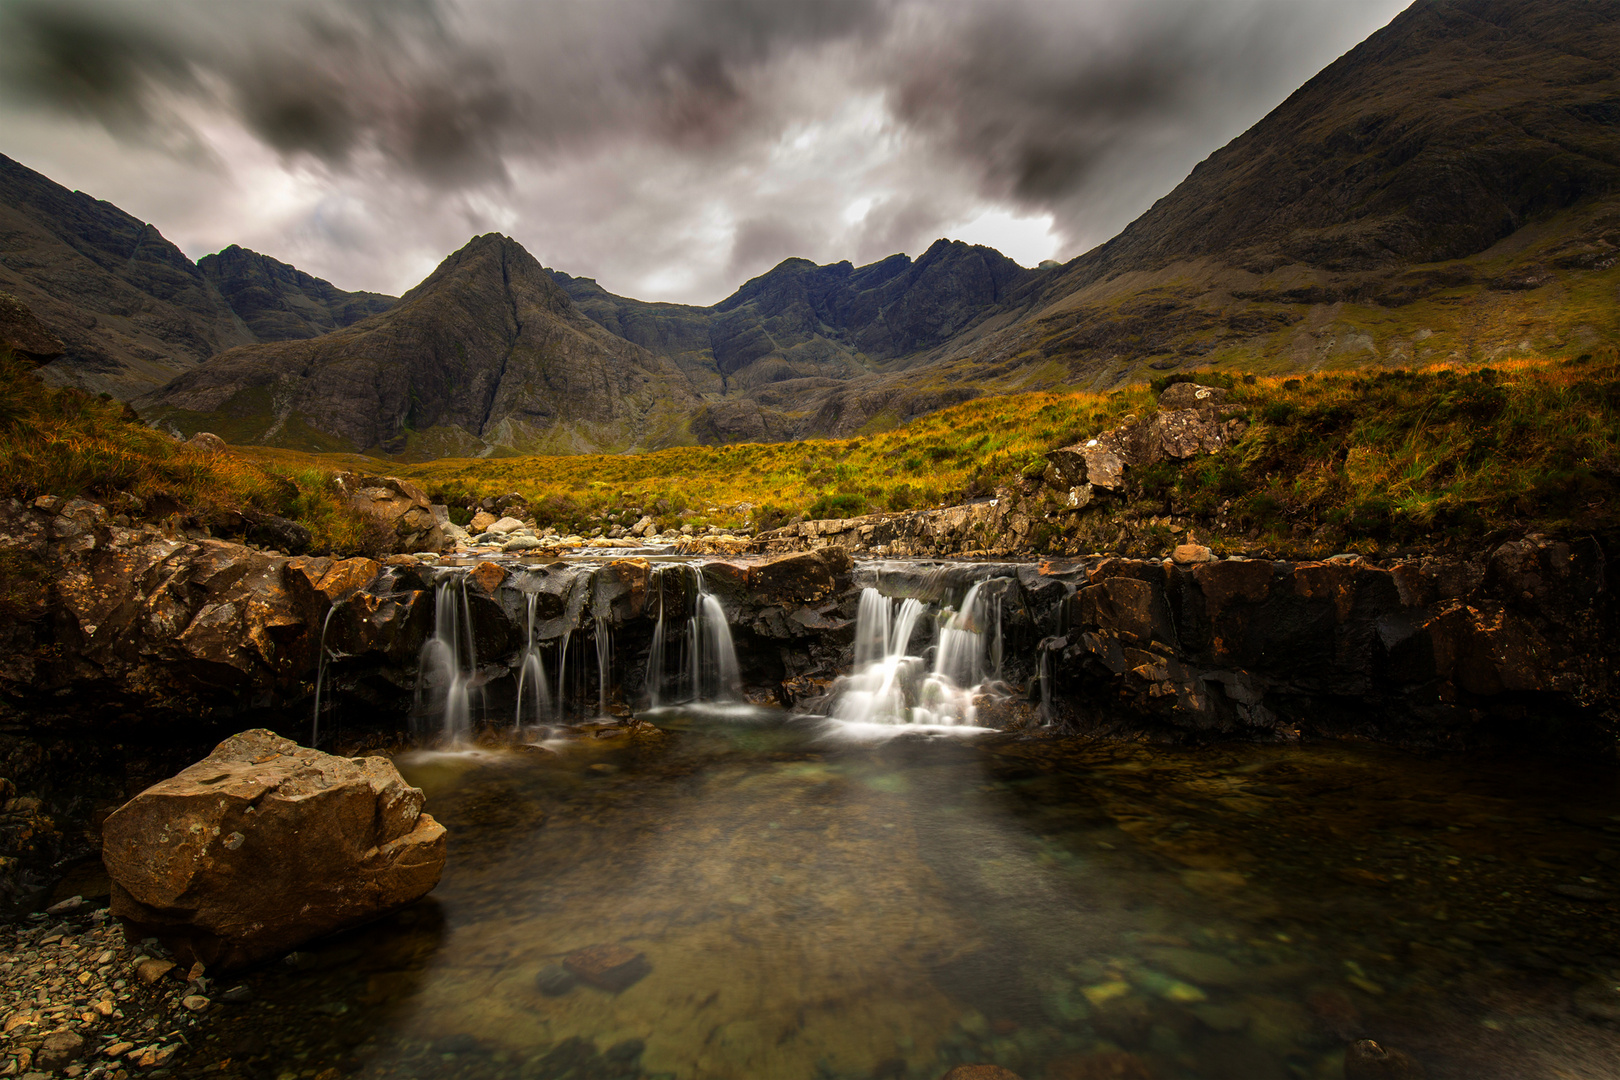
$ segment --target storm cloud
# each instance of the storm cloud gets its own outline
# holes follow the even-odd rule
[[[348,287],[401,291],[474,231],[505,230],[550,264],[635,296],[710,303],[786,256],[867,261],[901,250],[915,254],[940,234],[1001,243],[1017,258],[1072,257],[1111,235],[1320,68],[1392,17],[1398,2],[1319,0],[990,0],[930,4],[916,0],[632,0],[531,3],[365,0],[247,4],[11,0],[0,6],[0,152],[150,219],[194,257],[232,242],[262,250]]]

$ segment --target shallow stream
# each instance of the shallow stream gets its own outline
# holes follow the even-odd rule
[[[256,999],[223,1012],[189,1067],[252,1075],[444,1078],[936,1078],[958,1062],[997,1062],[1028,1080],[1342,1078],[1345,1044],[1365,1035],[1410,1054],[1433,1078],[1608,1078],[1620,1072],[1620,792],[1611,769],[1417,757],[1362,746],[1236,747],[1182,751],[1142,746],[905,735],[874,744],[835,740],[819,723],[740,708],[701,714],[664,712],[656,728],[556,740],[519,750],[400,754],[396,760],[451,832],[448,871],[429,900],[251,979]],[[572,980],[558,965],[576,949],[613,944],[644,956],[642,976],[617,993]]]

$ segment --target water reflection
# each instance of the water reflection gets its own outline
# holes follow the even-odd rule
[[[451,866],[435,897],[443,922],[423,929],[412,912],[314,951],[313,967],[266,978],[259,1002],[224,1026],[273,1027],[280,1041],[245,1057],[270,1068],[335,1065],[368,1077],[937,1077],[956,1062],[997,1062],[1031,1080],[1123,1076],[1195,1078],[1341,1078],[1347,1041],[1368,1035],[1409,1052],[1434,1077],[1611,1077],[1620,1054],[1620,942],[1612,896],[1620,822],[1611,774],[1434,760],[1343,747],[1198,751],[910,738],[863,746],[828,744],[817,727],[734,705],[734,714],[662,712],[659,728],[616,729],[522,752],[404,755],[399,763],[452,832]],[[570,957],[593,945],[644,956],[647,972],[616,993],[569,975]]]

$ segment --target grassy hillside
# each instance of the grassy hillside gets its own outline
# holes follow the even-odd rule
[[[1354,546],[1366,549],[1450,540],[1470,542],[1502,530],[1537,528],[1611,532],[1620,466],[1620,357],[1612,347],[1561,360],[1522,360],[1475,367],[1451,364],[1399,369],[1356,369],[1289,377],[1206,372],[1196,377],[1226,385],[1250,426],[1240,442],[1218,455],[1137,471],[1127,499],[1099,501],[1081,514],[1061,514],[1041,536],[1047,551],[1108,549],[1124,524],[1133,548],[1169,543],[1190,526],[1235,548],[1298,551]],[[1159,383],[1104,394],[1051,392],[978,399],[873,435],[792,443],[677,448],[636,455],[444,460],[397,469],[453,502],[516,490],[531,500],[542,520],[572,530],[603,518],[633,520],[632,508],[644,509],[668,525],[688,522],[773,527],[798,516],[833,517],[930,507],[1003,491],[1035,510],[1058,510],[1057,495],[1038,486],[1046,451],[1096,435],[1126,418],[1153,410]],[[270,468],[285,472],[317,461],[282,450],[242,450]]]
[[[362,552],[375,546],[374,525],[340,499],[332,485],[331,467],[312,460],[292,462],[285,468],[270,467],[234,453],[206,453],[144,426],[127,405],[78,390],[48,387],[35,376],[33,366],[0,351],[0,498],[33,499],[42,495],[90,498],[133,520],[162,521],[175,519],[184,526],[208,528],[217,535],[243,535],[254,516],[273,515],[303,522],[313,535],[313,551]]]

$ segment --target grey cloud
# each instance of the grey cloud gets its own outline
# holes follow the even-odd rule
[[[199,237],[284,236],[286,252],[350,274],[351,286],[398,287],[399,266],[416,266],[425,250],[448,251],[470,220],[512,233],[558,267],[624,282],[678,282],[679,299],[710,299],[788,255],[864,262],[925,244],[989,206],[1054,217],[1067,256],[1108,237],[1326,62],[1395,13],[1400,0],[960,0],[946,4],[917,0],[477,0],[283,0],[243,4],[186,0],[0,0],[0,118],[49,110],[89,119],[118,138],[192,156],[211,146],[224,158],[213,171],[239,183],[264,183],[258,157],[190,125],[200,117],[228,117],[305,185],[312,174],[341,198],[346,220],[369,221],[363,244],[349,228],[325,229],[315,200],[305,221],[206,221],[206,198],[184,228]],[[830,125],[840,104],[866,95],[888,109],[869,152],[845,129],[823,157],[776,161],[783,135]],[[139,186],[109,163],[107,197]],[[877,200],[863,220],[851,226],[843,212],[859,198]],[[649,200],[641,212],[615,205],[609,196]]]

